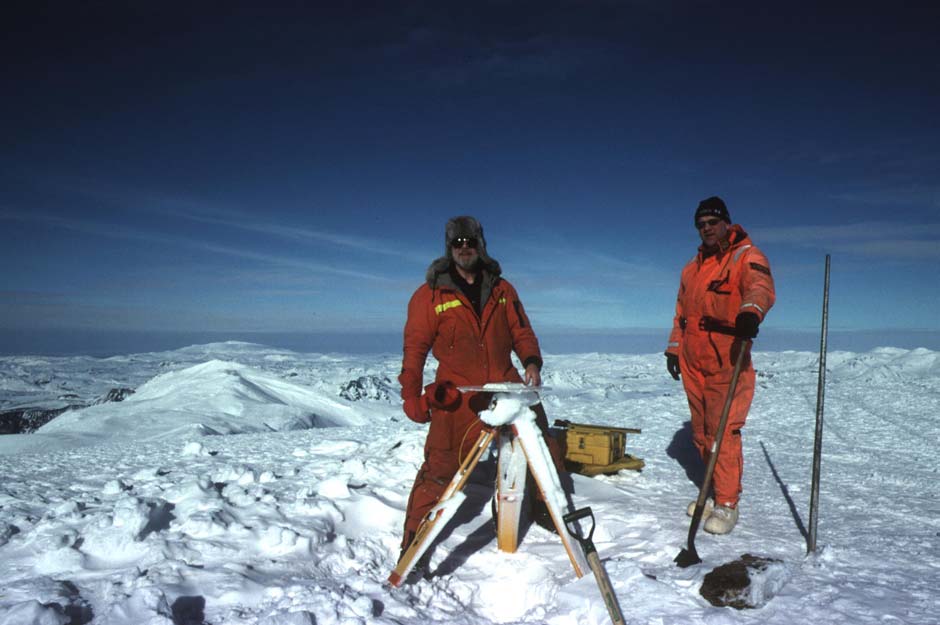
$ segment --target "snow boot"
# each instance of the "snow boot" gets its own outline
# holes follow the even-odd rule
[[[703,510],[702,517],[703,520],[707,519],[711,514],[713,510],[714,506],[714,499],[710,497],[706,499]],[[687,514],[689,517],[693,516],[697,501],[698,500],[694,500],[687,506]]]
[[[712,510],[711,514],[705,522],[703,529],[707,532],[714,534],[727,534],[731,532],[737,522],[739,514],[737,507],[729,504],[730,505],[718,505]]]

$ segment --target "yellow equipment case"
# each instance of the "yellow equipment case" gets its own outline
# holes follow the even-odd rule
[[[565,464],[569,471],[591,476],[602,474],[611,474],[624,469],[641,470],[645,464],[643,460],[626,453],[625,448],[628,433],[638,434],[642,431],[638,429],[572,423],[564,420],[556,420],[554,426],[565,430],[564,444],[565,454]]]

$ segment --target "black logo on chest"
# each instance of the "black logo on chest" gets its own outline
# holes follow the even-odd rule
[[[727,289],[730,277],[730,272],[726,272],[723,278],[719,280],[712,280],[707,287],[707,292],[713,292],[720,295],[731,295],[731,290]],[[721,287],[727,287],[723,290]]]

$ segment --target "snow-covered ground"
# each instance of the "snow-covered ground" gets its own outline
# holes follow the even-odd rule
[[[91,401],[117,386],[137,389],[127,400],[65,413],[34,434],[0,436],[0,624],[334,624],[516,623],[585,624],[610,622],[591,573],[578,580],[557,536],[532,525],[515,555],[497,552],[489,509],[494,463],[481,464],[466,491],[468,498],[432,555],[432,577],[391,590],[385,582],[396,561],[406,499],[422,455],[425,428],[403,418],[396,392],[400,357],[303,354],[242,343],[221,343],[166,352],[105,358],[0,357],[0,409],[53,404],[63,396]],[[543,382],[554,390],[544,401],[550,418],[643,429],[628,438],[627,451],[646,460],[645,470],[598,478],[574,477],[574,504],[593,508],[597,521],[594,540],[629,623],[672,624],[773,623],[940,623],[940,359],[936,351],[883,348],[864,353],[829,353],[817,554],[805,556],[817,385],[816,353],[755,352],[759,386],[745,433],[745,480],[739,525],[730,536],[716,537],[700,532],[696,542],[703,564],[679,570],[672,560],[685,544],[689,521],[684,508],[698,494],[692,478],[701,471],[691,447],[686,403],[680,386],[667,375],[662,354],[547,356]],[[706,572],[745,553],[784,560],[787,583],[761,608],[743,611],[712,607],[698,592]]]

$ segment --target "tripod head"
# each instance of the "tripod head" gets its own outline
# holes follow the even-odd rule
[[[501,382],[503,383],[491,383],[481,386],[462,386],[457,388],[462,392],[477,392],[481,394],[474,402],[481,406],[488,406],[487,410],[479,410],[480,419],[489,426],[497,427],[510,424],[520,417],[527,416],[531,411],[529,407],[540,403],[540,394],[551,389],[543,386],[530,386],[523,383]],[[489,395],[488,399],[480,401],[485,395]]]

